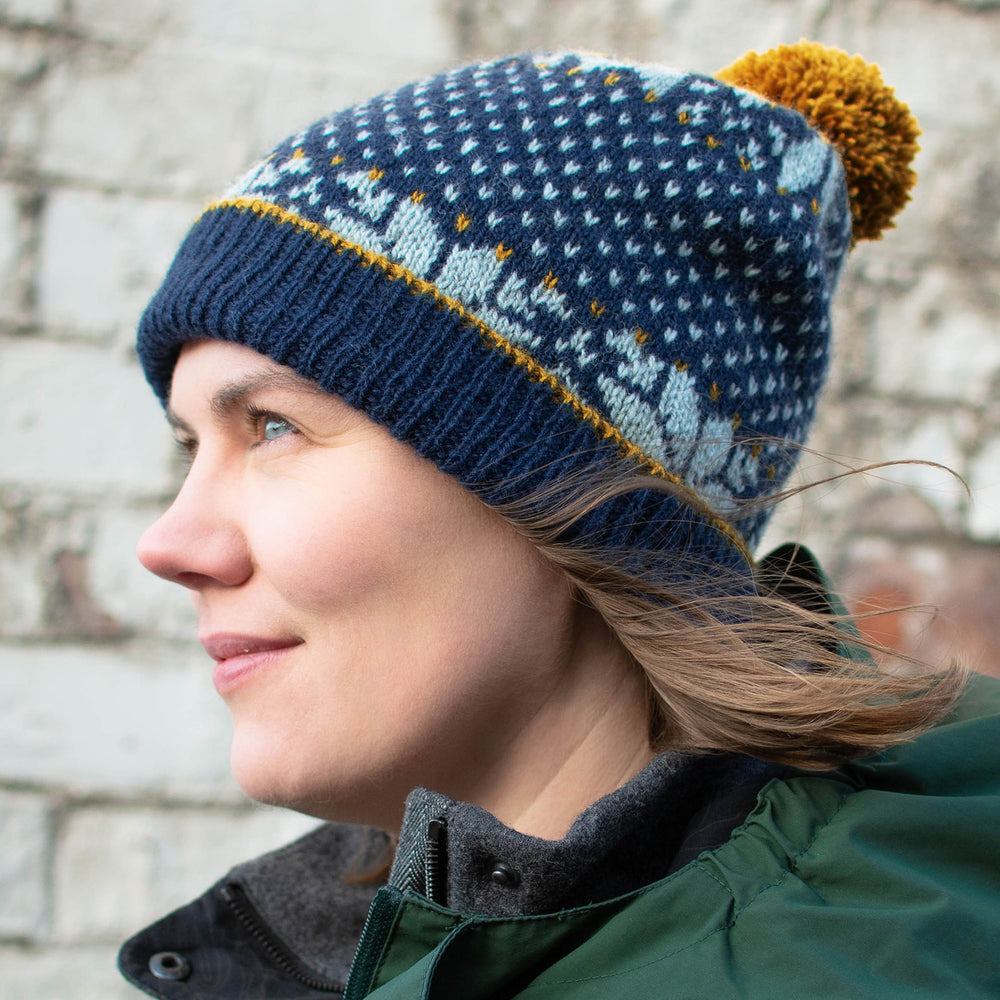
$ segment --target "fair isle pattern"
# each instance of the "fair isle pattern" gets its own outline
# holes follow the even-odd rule
[[[795,454],[782,443],[803,441],[825,373],[829,340],[829,301],[851,237],[843,173],[836,151],[797,114],[707,77],[596,57],[563,54],[505,59],[455,70],[340,112],[293,136],[235,185],[207,216],[249,212],[264,226],[299,220],[304,239],[326,231],[401,270],[445,301],[457,303],[478,328],[497,334],[493,345],[597,432],[648,467],[680,480],[723,519],[733,513],[733,500],[754,499],[776,489],[789,473]],[[147,333],[144,365],[161,398],[179,339],[193,331]],[[738,535],[752,544],[767,515],[758,511],[737,520]],[[524,414],[504,414],[498,399],[495,420],[524,419]]]
[[[600,411],[658,465],[674,471],[724,514],[727,499],[764,493],[762,479],[782,479],[782,453],[769,438],[803,440],[826,363],[829,297],[850,236],[840,161],[831,147],[795,114],[703,77],[653,67],[629,68],[608,60],[552,56],[535,62],[507,60],[451,73],[353,108],[293,137],[228,192],[229,197],[265,199],[399,264],[466,308],[560,379],[587,406]]]
[[[306,232],[311,236],[332,246],[336,252],[353,254],[363,266],[379,268],[389,280],[402,280],[414,294],[429,296],[437,305],[452,311],[478,331],[488,345],[505,353],[514,364],[524,369],[529,378],[551,389],[557,402],[568,405],[578,418],[590,424],[601,438],[612,441],[621,455],[633,460],[641,468],[672,483],[686,502],[722,534],[728,537],[746,556],[750,555],[743,540],[730,523],[717,515],[701,497],[686,485],[682,479],[651,458],[597,411],[585,404],[551,373],[545,370],[529,353],[513,344],[467,310],[459,300],[445,295],[431,283],[417,277],[411,271],[381,255],[344,239],[335,233],[270,203],[254,199],[237,198],[212,204],[207,211],[230,207],[274,220]]]

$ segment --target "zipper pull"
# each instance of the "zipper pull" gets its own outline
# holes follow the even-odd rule
[[[430,901],[443,906],[447,906],[447,856],[446,852],[447,832],[447,820],[443,817],[429,821],[427,833],[424,866],[425,894]]]

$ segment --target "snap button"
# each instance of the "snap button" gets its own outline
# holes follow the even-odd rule
[[[513,887],[517,885],[519,881],[519,877],[517,872],[509,866],[501,862],[496,864],[491,872],[490,877],[495,884],[505,887]]]
[[[158,979],[169,980],[184,980],[190,975],[192,970],[191,963],[183,956],[175,952],[165,951],[153,955],[148,962],[149,971]]]

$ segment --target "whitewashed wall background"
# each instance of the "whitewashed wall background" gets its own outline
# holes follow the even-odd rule
[[[782,513],[772,536],[805,535],[854,598],[934,601],[944,608],[936,619],[911,615],[888,619],[886,637],[935,656],[958,651],[982,669],[1000,673],[1000,5],[983,0],[369,0],[0,0],[0,893],[0,1000],[107,1000],[134,995],[117,981],[113,956],[120,940],[144,922],[199,892],[234,862],[297,834],[308,821],[245,804],[228,775],[228,721],[212,689],[185,596],[142,572],[131,553],[139,533],[167,501],[178,480],[168,433],[131,353],[134,324],[186,228],[205,202],[255,157],[293,129],[336,107],[468,58],[534,48],[582,46],[713,72],[747,50],[812,37],[873,58],[920,118],[925,130],[917,196],[893,234],[855,252],[840,297],[835,369],[814,443],[823,454],[857,460],[920,458],[944,463],[966,478],[972,492],[927,466],[908,466],[817,490]],[[827,474],[829,461],[806,457],[805,478]]]

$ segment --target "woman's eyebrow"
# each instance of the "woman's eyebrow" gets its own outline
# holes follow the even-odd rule
[[[170,427],[175,431],[179,431],[193,436],[193,431],[190,425],[176,414],[168,404],[165,409],[165,413],[166,419]]]
[[[330,395],[316,384],[292,372],[278,371],[267,371],[247,374],[225,383],[212,395],[209,405],[212,415],[217,419],[224,419],[243,406],[247,398],[267,390],[279,390],[304,392],[310,395],[329,399]],[[166,408],[166,417],[170,425],[178,430],[189,431],[190,427],[168,404]]]

